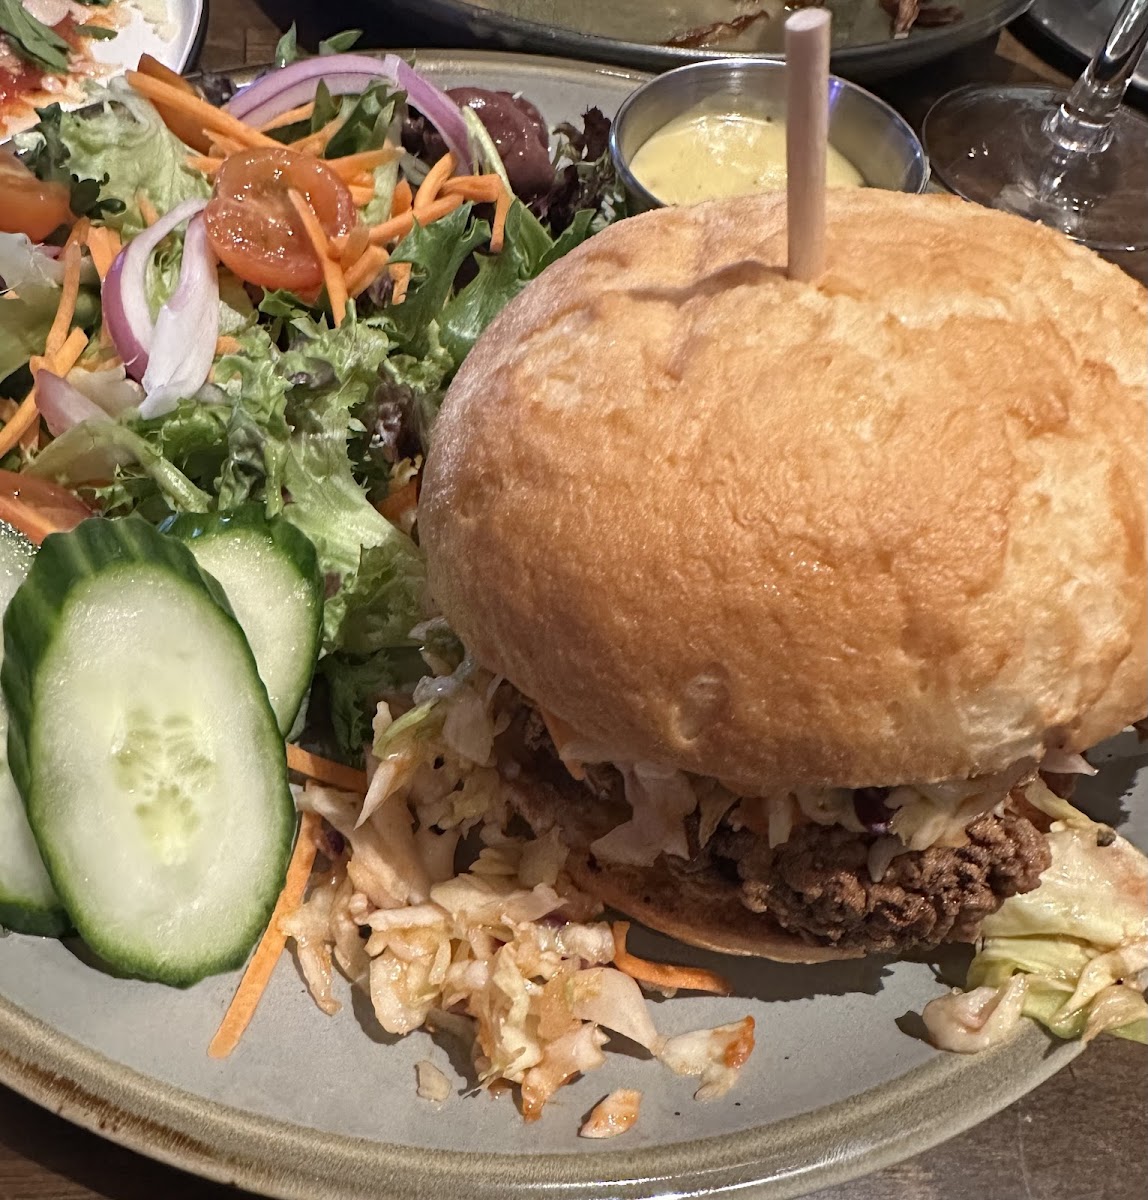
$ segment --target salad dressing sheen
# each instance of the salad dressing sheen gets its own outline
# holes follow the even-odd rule
[[[667,204],[680,205],[755,192],[784,190],[786,183],[786,125],[779,117],[728,110],[728,100],[717,106],[711,101],[687,110],[652,135],[639,149],[630,163],[634,175],[647,190]],[[830,187],[864,187],[864,179],[854,165],[832,146],[828,147],[827,182]]]

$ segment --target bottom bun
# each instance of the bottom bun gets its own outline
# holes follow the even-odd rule
[[[608,906],[678,941],[712,951],[789,963],[814,963],[864,957],[863,949],[815,946],[782,929],[770,915],[752,912],[741,903],[739,886],[711,865],[696,867],[664,856],[648,867],[598,862],[589,851],[589,846],[618,823],[618,801],[612,798],[600,799],[572,778],[553,781],[524,771],[516,780],[503,783],[510,802],[538,836],[558,825],[569,852],[565,866],[576,885]]]

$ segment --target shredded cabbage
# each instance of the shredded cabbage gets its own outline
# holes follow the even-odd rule
[[[468,1037],[476,1080],[483,1086],[514,1084],[520,1088],[523,1114],[533,1120],[559,1086],[603,1063],[608,1029],[660,1057],[676,1072],[700,1076],[699,1098],[710,1098],[727,1090],[752,1048],[752,1022],[667,1040],[658,1033],[648,1003],[635,979],[613,966],[617,946],[610,925],[597,920],[602,907],[575,887],[566,870],[567,851],[557,830],[536,838],[514,833],[500,775],[493,763],[493,739],[510,719],[500,706],[500,681],[466,662],[418,686],[410,710],[397,714],[381,703],[375,719],[370,781],[366,798],[311,784],[298,796],[299,805],[324,817],[340,840],[303,906],[285,924],[312,994],[325,1012],[336,1011],[332,974],[336,968],[365,989],[381,1028],[400,1037],[417,1029],[445,1030]],[[693,790],[683,774],[641,766],[630,769],[637,824],[662,846],[687,854],[682,817],[696,806]],[[658,820],[643,799],[655,796],[673,807],[673,817]],[[441,1093],[441,1083],[420,1070],[425,1095]]]
[[[970,967],[966,993],[943,997],[929,1003],[923,1016],[937,1045],[951,1049],[980,1049],[1006,1037],[1015,1026],[1014,1011],[1039,1021],[1058,1037],[1091,1039],[1104,1031],[1142,1042],[1148,1041],[1148,1004],[1143,993],[1148,981],[1148,860],[1126,841],[1094,822],[1039,783],[1025,789],[1029,800],[1056,818],[1048,836],[1052,860],[1035,891],[1010,898],[982,924],[982,944]],[[982,1029],[976,1021],[987,1013]]]

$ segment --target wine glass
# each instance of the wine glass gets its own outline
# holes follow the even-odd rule
[[[963,198],[1055,227],[1074,239],[1106,253],[1148,249],[1148,120],[1121,104],[1130,78],[1148,42],[1148,0],[1125,0],[1104,43],[1070,91],[1042,86],[969,85],[949,93],[932,105],[923,125],[924,143],[938,180]]]

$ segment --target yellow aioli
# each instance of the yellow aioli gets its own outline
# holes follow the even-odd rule
[[[766,191],[781,191],[786,187],[786,133],[784,121],[778,117],[730,111],[727,102],[719,108],[711,101],[687,111],[650,136],[630,161],[633,174],[649,192],[668,205],[684,205],[717,198]],[[827,160],[827,182],[830,187],[864,187],[863,177],[848,159],[830,145]]]

